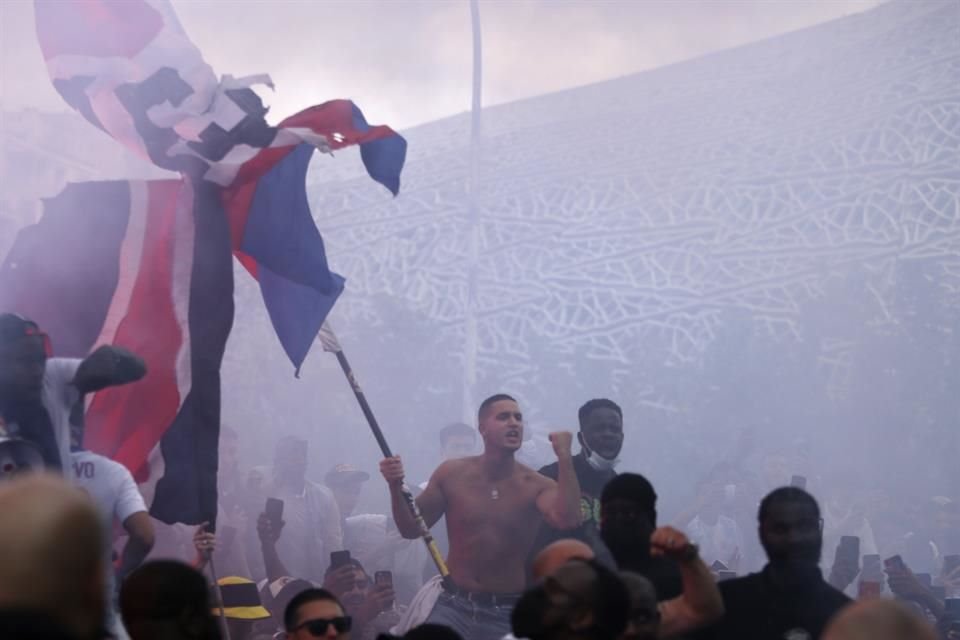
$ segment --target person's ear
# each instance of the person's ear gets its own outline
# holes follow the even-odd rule
[[[589,448],[586,444],[583,436],[582,431],[578,431],[576,435],[577,435],[577,440],[581,448],[587,453],[589,453]]]

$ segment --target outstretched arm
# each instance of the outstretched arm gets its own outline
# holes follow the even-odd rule
[[[276,547],[276,543],[280,536],[285,523],[281,521],[275,529],[271,520],[265,513],[261,513],[258,518],[257,525],[257,531],[261,546],[261,551],[268,583],[272,583],[279,578],[291,575],[280,558]]]
[[[573,463],[571,450],[572,444],[572,434],[568,432],[555,432],[549,436],[558,460],[558,478],[555,484],[551,483],[537,498],[537,506],[547,523],[554,528],[563,530],[576,528],[581,522],[580,498],[581,492]]]
[[[83,360],[78,368],[73,382],[81,394],[98,391],[107,387],[125,384],[141,379],[146,373],[146,367],[143,360],[128,350],[116,346],[104,345],[97,349]]]
[[[663,527],[655,530],[651,537],[651,555],[665,555],[674,559],[679,565],[682,579],[683,591],[681,595],[660,604],[661,622],[658,632],[658,637],[667,637],[685,633],[719,619],[722,615],[724,610],[722,598],[710,570],[697,553],[696,547],[692,545],[683,533],[670,527]]]

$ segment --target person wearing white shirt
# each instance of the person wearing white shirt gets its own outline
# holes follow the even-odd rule
[[[12,313],[0,314],[0,414],[6,425],[8,434],[30,441],[40,449],[47,467],[62,470],[69,479],[71,431],[71,422],[82,422],[82,402],[84,394],[142,379],[146,372],[144,361],[122,348],[105,345],[98,348],[85,358],[54,358],[50,338],[32,321]]]
[[[102,522],[104,557],[109,561],[112,556],[112,533],[115,523],[119,523],[128,534],[129,538],[123,550],[117,577],[121,580],[143,562],[154,543],[154,530],[145,503],[131,474],[125,466],[101,455],[78,448],[71,453],[71,478],[74,484],[89,494],[97,506]],[[107,593],[109,630],[118,638],[126,637],[116,611],[114,570],[111,564],[105,573]]]

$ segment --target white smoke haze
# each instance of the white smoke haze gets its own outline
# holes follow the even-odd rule
[[[722,457],[739,448],[748,472],[807,476],[811,491],[825,500],[842,488],[864,501],[891,497],[899,505],[937,495],[957,496],[960,441],[960,307],[960,112],[960,8],[948,2],[809,1],[555,2],[481,2],[484,56],[484,151],[481,178],[480,340],[477,399],[499,391],[518,394],[535,430],[538,463],[551,461],[545,431],[576,426],[576,409],[591,397],[610,397],[624,408],[627,433],[622,468],[648,474],[660,492],[665,518],[685,506],[697,482]],[[331,264],[348,282],[331,319],[387,436],[419,484],[439,461],[438,429],[461,418],[466,274],[466,189],[471,78],[470,14],[468,2],[219,2],[173,1],[184,28],[218,74],[270,73],[277,90],[262,92],[272,121],[333,97],[355,99],[371,123],[386,123],[406,134],[411,147],[398,198],[364,178],[356,149],[313,160],[309,191]],[[348,462],[372,472],[360,508],[386,509],[387,494],[375,471],[380,454],[334,358],[315,347],[297,380],[273,333],[254,282],[237,267],[236,318],[223,366],[223,418],[240,433],[244,466],[269,465],[276,436],[291,432],[310,438],[310,476],[319,479],[335,463]],[[37,198],[56,193],[67,180],[152,177],[163,173],[129,155],[67,108],[50,85],[34,35],[30,2],[0,1],[0,250],[7,251],[17,229],[35,219]]]

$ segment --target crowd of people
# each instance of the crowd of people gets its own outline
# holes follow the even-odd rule
[[[518,461],[526,437],[520,404],[508,394],[493,395],[480,405],[475,426],[455,422],[439,431],[443,461],[426,482],[412,486],[421,521],[407,504],[408,480],[401,457],[383,459],[379,469],[391,513],[358,513],[362,491],[376,490],[371,473],[345,463],[334,466],[318,482],[311,479],[309,442],[291,435],[278,438],[271,465],[241,471],[238,432],[225,425],[220,430],[217,520],[194,527],[162,524],[152,518],[128,469],[83,447],[83,396],[110,385],[135,383],[146,371],[135,354],[104,346],[83,360],[51,358],[46,337],[34,322],[3,313],[0,326],[0,638],[96,640],[324,638],[526,639],[535,640],[690,638],[700,640],[889,640],[960,638],[960,512],[957,497],[939,496],[909,531],[877,533],[862,508],[838,492],[821,504],[776,455],[764,472],[746,480],[737,459],[724,459],[703,473],[692,505],[660,505],[655,485],[644,475],[618,471],[624,436],[622,409],[610,399],[589,400],[579,409],[577,434],[559,430],[548,435],[554,461],[538,470]],[[426,525],[439,549],[439,563],[420,539]]]

